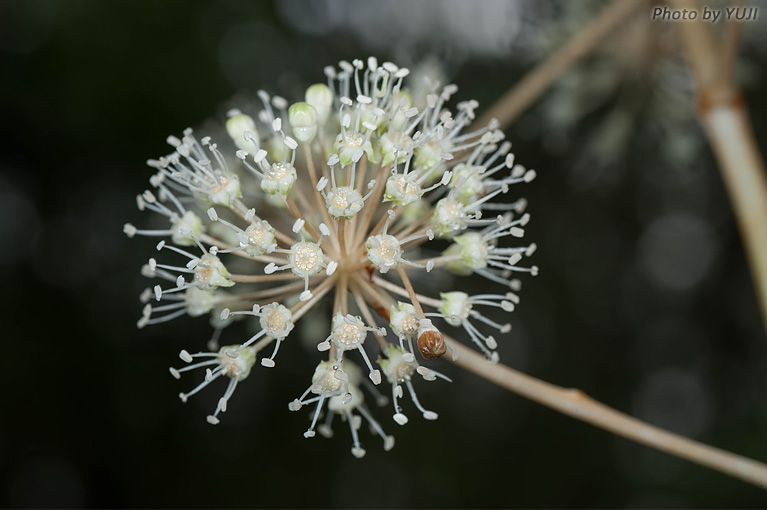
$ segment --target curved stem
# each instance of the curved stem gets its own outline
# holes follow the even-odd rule
[[[480,354],[445,335],[456,357],[452,361],[458,366],[519,395],[613,433],[672,455],[683,458],[767,489],[767,464],[700,443],[644,422],[607,406],[589,397],[581,390],[564,388],[545,382],[501,364],[489,362]],[[393,298],[376,293],[377,299],[387,298],[385,303],[373,303],[376,310],[387,307],[394,302]],[[358,282],[362,289],[373,286],[360,278]]]
[[[695,71],[698,87],[698,113],[718,163],[740,232],[752,275],[765,327],[767,327],[767,225],[767,172],[756,142],[743,97],[734,81],[733,71],[735,54],[733,40],[737,35],[731,35],[723,40],[717,40],[711,29],[700,22],[680,23],[681,33],[688,55],[691,68]],[[695,3],[682,0],[677,0],[676,4],[681,8],[697,8]],[[732,34],[736,29],[728,29],[726,34]],[[739,23],[730,20],[728,24]]]
[[[557,52],[531,71],[475,121],[474,126],[486,126],[493,117],[498,120],[502,129],[506,127],[547,90],[548,86],[569,68],[585,56],[624,21],[645,0],[616,0],[601,11],[590,23],[562,46]]]
[[[767,465],[760,462],[691,440],[646,423],[611,408],[591,398],[580,390],[563,388],[537,379],[500,364],[491,364],[484,357],[454,340],[448,339],[459,356],[453,363],[485,379],[520,395],[575,418],[592,424],[626,438],[727,474],[763,488],[767,488]]]

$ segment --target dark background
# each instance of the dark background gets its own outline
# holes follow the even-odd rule
[[[405,429],[385,420],[398,445],[387,454],[371,439],[363,461],[349,455],[349,436],[339,428],[334,439],[303,439],[306,416],[288,412],[287,403],[304,390],[316,359],[296,342],[286,342],[274,371],[257,369],[239,389],[222,424],[213,428],[203,419],[216,400],[215,390],[183,406],[175,396],[182,388],[167,372],[181,347],[204,346],[205,319],[185,319],[139,331],[134,326],[142,308],[136,296],[147,284],[138,271],[151,252],[151,243],[128,239],[120,232],[124,222],[142,222],[134,200],[151,174],[143,161],[166,151],[164,137],[218,116],[234,96],[263,88],[295,100],[305,85],[320,80],[323,65],[370,54],[412,65],[432,53],[461,88],[459,96],[488,106],[546,54],[515,46],[502,54],[474,54],[441,33],[411,43],[388,25],[390,41],[366,42],[344,27],[309,36],[294,22],[291,9],[307,9],[309,4],[235,1],[1,0],[0,7],[0,268],[4,325],[0,446],[0,505],[9,507],[765,507],[767,498],[758,488],[640,446],[525,400],[443,363],[454,384],[421,388],[421,400],[441,415],[436,423],[413,418]],[[717,170],[706,144],[700,143],[679,162],[668,158],[651,127],[657,111],[640,107],[632,119],[637,132],[616,158],[603,157],[592,136],[620,103],[610,95],[553,143],[544,117],[549,94],[507,131],[519,161],[538,170],[538,180],[523,188],[533,218],[526,236],[539,244],[535,260],[542,274],[525,282],[512,333],[502,342],[501,359],[513,367],[559,385],[579,388],[600,401],[665,428],[756,459],[767,460],[767,344],[739,237]],[[764,154],[766,90],[760,74],[765,61],[754,45],[744,48],[743,65],[750,68],[744,90]],[[555,1],[541,26],[563,38],[584,24]],[[657,86],[639,74],[628,74],[629,97],[653,97]],[[701,130],[690,120],[683,134],[701,142]],[[500,2],[475,2],[491,16]],[[748,29],[764,32],[764,19]]]

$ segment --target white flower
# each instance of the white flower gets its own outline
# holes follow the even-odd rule
[[[183,402],[187,402],[188,397],[192,396],[207,386],[212,382],[222,376],[229,378],[229,383],[224,394],[219,400],[214,414],[207,417],[207,421],[212,424],[219,424],[218,414],[227,410],[228,401],[234,393],[238,383],[244,380],[248,377],[256,359],[254,350],[246,349],[235,359],[228,354],[240,346],[224,346],[217,353],[207,352],[202,352],[190,355],[187,351],[181,351],[179,356],[185,363],[190,363],[197,357],[205,360],[178,369],[170,368],[170,372],[174,378],[179,379],[181,373],[199,368],[205,368],[205,377],[203,382],[187,393],[180,393],[179,397]]]
[[[508,246],[506,242],[522,237],[529,219],[523,198],[509,203],[496,200],[534,178],[536,173],[517,164],[495,123],[471,131],[476,101],[459,102],[455,113],[447,106],[458,87],[433,85],[416,107],[404,81],[410,71],[372,58],[325,67],[328,85],[311,85],[302,101],[291,104],[286,99],[258,91],[264,107],[252,112],[231,111],[225,128],[234,145],[225,151],[237,164],[228,165],[223,153],[207,135],[198,140],[190,130],[168,140],[175,152],[148,163],[157,172],[150,179],[151,189],[136,197],[139,208],[164,216],[167,228],[147,231],[126,223],[125,234],[165,237],[155,248],[171,261],[150,259],[141,273],[163,281],[142,293],[144,308],[139,327],[180,317],[208,315],[214,331],[209,352],[181,358],[210,358],[172,372],[175,376],[196,366],[211,366],[208,378],[183,399],[225,374],[231,383],[210,421],[216,424],[238,382],[245,380],[259,356],[263,367],[274,367],[279,347],[294,335],[296,323],[310,311],[328,314],[330,331],[310,331],[321,357],[308,389],[288,406],[294,411],[316,403],[306,437],[332,434],[331,421],[338,414],[349,424],[354,456],[365,455],[358,432],[364,418],[389,450],[395,444],[365,405],[366,392],[382,405],[388,400],[377,389],[384,377],[391,386],[395,423],[408,422],[400,403],[405,391],[424,418],[434,420],[438,414],[421,406],[412,383],[416,373],[428,381],[445,377],[415,360],[417,355],[430,362],[453,350],[442,330],[457,327],[492,361],[497,361],[499,342],[486,328],[505,334],[511,327],[491,314],[511,312],[518,302],[519,280],[510,278],[511,273],[538,273],[520,262],[534,253],[536,245]],[[502,289],[469,296],[449,272],[463,276],[478,274]],[[413,271],[433,272],[423,290]],[[221,349],[217,345],[223,335],[239,337]],[[367,370],[367,378],[351,359],[359,355]],[[238,334],[234,321],[250,330]],[[270,357],[261,354],[272,344]]]

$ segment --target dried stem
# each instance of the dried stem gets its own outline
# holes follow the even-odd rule
[[[592,399],[580,390],[563,388],[537,379],[500,364],[488,362],[483,356],[445,335],[445,339],[457,356],[453,363],[489,381],[524,397],[583,421],[626,438],[678,457],[683,458],[767,489],[767,465],[760,462],[691,440],[633,418]],[[377,291],[374,299],[386,299],[382,302],[373,301],[375,309],[387,308],[396,301],[390,296],[383,296]],[[362,289],[370,284],[360,279]]]
[[[481,355],[455,341],[446,337],[458,354],[455,364],[485,379],[520,395],[575,418],[592,424],[626,438],[678,457],[686,459],[767,489],[767,465],[717,448],[705,445],[646,423],[615,410],[589,397],[582,390],[562,388],[526,375],[501,364],[492,364]]]
[[[740,231],[752,274],[763,319],[767,329],[767,172],[757,146],[742,94],[734,82],[733,69],[735,29],[725,30],[725,40],[717,41],[714,33],[700,21],[679,23],[691,66],[694,70],[698,84],[698,113],[719,165]],[[683,8],[696,8],[696,3],[681,0],[677,0],[676,4]]]
[[[475,122],[475,126],[486,126],[492,118],[496,118],[500,123],[501,128],[505,128],[547,90],[548,86],[554,82],[560,75],[586,55],[607,36],[615,30],[645,0],[615,0],[601,12],[584,28],[568,41],[552,56],[531,71],[493,105]]]

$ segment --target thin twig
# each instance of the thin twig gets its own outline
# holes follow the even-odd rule
[[[547,89],[560,75],[586,55],[607,36],[615,30],[645,0],[616,0],[601,11],[590,23],[562,46],[557,52],[531,71],[520,81],[478,118],[474,126],[486,126],[492,118],[497,118],[502,129],[508,126],[539,97],[544,93]]]
[[[460,367],[521,396],[613,433],[672,455],[691,461],[767,489],[767,465],[760,462],[691,440],[641,421],[611,408],[589,397],[582,390],[564,388],[542,381],[498,363],[491,363],[480,354],[464,346],[457,341],[445,335],[445,339],[457,355],[453,362]],[[395,302],[394,298],[377,293],[374,299],[386,298],[384,302],[371,302],[376,310],[387,308]]]
[[[481,355],[446,336],[458,354],[455,364],[485,379],[520,395],[575,418],[609,431],[626,438],[678,457],[683,458],[767,489],[767,465],[760,462],[691,440],[646,423],[615,410],[591,398],[580,390],[562,388],[531,377],[501,364],[492,364]]]
[[[734,81],[732,72],[735,53],[731,47],[723,51],[719,46],[733,43],[717,41],[713,32],[701,22],[694,21],[679,24],[691,66],[694,70],[698,84],[698,113],[717,160],[739,228],[750,267],[764,323],[767,329],[767,172],[756,142],[746,108],[745,101]],[[697,4],[682,0],[677,0],[677,5],[683,8],[694,8]]]

